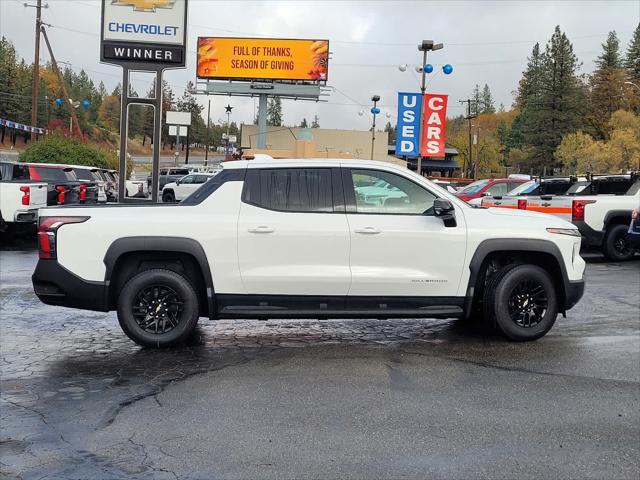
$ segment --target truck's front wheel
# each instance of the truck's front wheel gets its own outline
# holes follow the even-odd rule
[[[193,331],[197,323],[199,310],[197,293],[187,279],[175,272],[163,269],[152,269],[139,273],[127,281],[120,292],[118,300],[118,320],[123,330],[133,341],[142,346],[159,348],[173,346],[186,340]]]
[[[485,317],[495,319],[496,325],[509,339],[517,341],[528,341],[535,340],[543,336],[552,328],[558,314],[558,299],[554,283],[548,272],[538,266],[526,264],[508,266],[496,273],[485,295]]]

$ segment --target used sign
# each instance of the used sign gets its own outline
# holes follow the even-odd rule
[[[421,106],[421,95],[418,93],[410,93],[398,92],[398,113],[397,126],[396,149],[396,155],[409,156],[418,156],[418,139],[420,126]]]

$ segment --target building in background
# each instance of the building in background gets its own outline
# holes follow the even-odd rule
[[[257,149],[258,129],[256,125],[242,124],[241,129],[240,142],[243,157],[248,157],[258,154],[267,154],[275,158],[324,158],[371,159],[371,151],[372,135],[370,131],[345,130],[314,128],[280,127],[267,127],[266,138],[267,149]],[[388,132],[376,131],[373,156],[374,160],[386,161],[399,164],[406,165],[405,161],[388,153]]]
[[[445,150],[445,158],[422,157],[421,166],[422,174],[426,176],[457,177],[461,176],[461,167],[455,159],[459,154],[458,150],[454,148],[448,147]],[[406,163],[407,167],[412,170],[416,171],[417,157],[396,157]],[[389,155],[395,155],[395,145],[389,145]]]

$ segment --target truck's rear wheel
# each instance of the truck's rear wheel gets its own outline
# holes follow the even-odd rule
[[[611,226],[606,233],[602,248],[603,253],[608,260],[615,261],[623,261],[628,260],[633,257],[635,250],[629,243],[627,239],[629,225],[616,224]]]
[[[126,282],[121,291],[118,300],[118,320],[124,332],[135,342],[142,346],[159,348],[172,346],[180,343],[187,339],[193,331],[197,323],[199,310],[197,293],[187,279],[173,271],[161,269],[153,269],[144,271],[136,275]]]
[[[554,283],[548,272],[538,266],[526,264],[508,266],[496,274],[485,295],[485,315],[493,318],[498,328],[510,339],[516,341],[528,341],[535,340],[543,336],[552,328],[558,314],[558,299]]]

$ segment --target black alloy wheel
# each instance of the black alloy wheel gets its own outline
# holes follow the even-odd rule
[[[165,285],[153,285],[144,288],[139,291],[134,300],[132,306],[132,312],[135,319],[140,328],[148,333],[163,334],[168,332],[177,327],[180,322],[184,301],[176,291]]]
[[[525,328],[531,328],[537,326],[543,319],[546,313],[548,306],[548,299],[543,285],[539,282],[535,280],[524,280],[515,286],[510,295],[508,301],[508,309],[511,319],[519,326]]]

